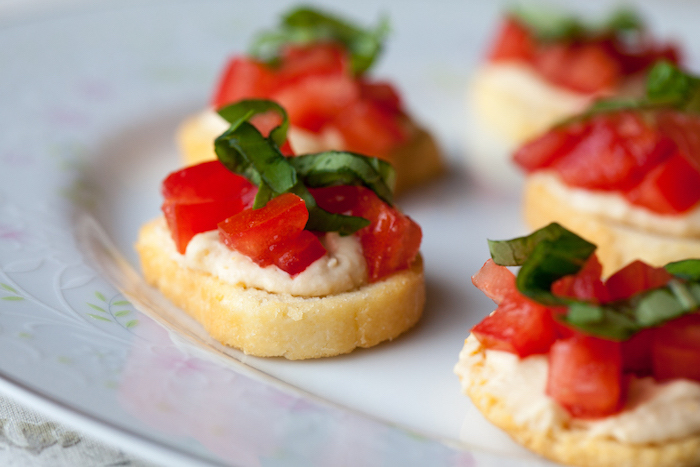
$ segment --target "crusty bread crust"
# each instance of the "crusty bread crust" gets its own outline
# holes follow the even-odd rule
[[[464,391],[471,399],[474,404],[489,421],[505,431],[517,442],[529,449],[552,460],[569,465],[591,467],[664,467],[668,466],[685,467],[700,465],[700,434],[657,444],[628,444],[609,438],[597,438],[589,437],[584,429],[576,429],[568,427],[554,427],[546,431],[536,431],[523,424],[516,423],[503,400],[484,390],[486,379],[484,372],[486,355],[484,347],[480,346],[475,352],[470,353],[471,363],[468,368],[469,379],[465,380],[463,374],[458,374]],[[483,358],[472,358],[479,355]]]
[[[626,225],[574,208],[551,191],[547,182],[537,177],[528,177],[525,183],[523,199],[524,218],[530,228],[538,229],[552,222],[556,222],[598,246],[596,253],[603,266],[603,276],[607,277],[627,264],[638,259],[655,266],[663,266],[669,262],[691,258],[700,258],[700,238],[657,234],[644,231],[631,225]]]
[[[286,294],[269,293],[258,289],[226,283],[211,274],[183,267],[169,255],[159,243],[156,228],[157,220],[142,226],[136,246],[141,260],[143,273],[147,282],[161,290],[164,295],[202,324],[209,334],[223,344],[238,348],[250,355],[269,357],[280,356],[293,360],[326,357],[350,352],[357,347],[370,347],[394,338],[413,326],[421,316],[425,301],[425,290],[422,259],[419,254],[410,269],[398,272],[381,281],[367,285],[353,291],[322,297],[298,297]]]
[[[445,170],[440,151],[433,137],[424,129],[407,119],[405,125],[411,135],[408,141],[394,149],[388,158],[396,170],[396,184],[395,193],[399,193],[416,186],[420,185],[441,175]],[[177,132],[176,138],[186,165],[192,165],[209,160],[215,159],[214,146],[214,140],[220,135],[214,129],[203,123],[201,115],[195,115],[188,118],[182,123]]]

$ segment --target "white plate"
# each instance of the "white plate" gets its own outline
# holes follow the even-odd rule
[[[178,122],[205,105],[225,56],[245,49],[253,32],[272,25],[287,2],[155,2],[87,9],[5,25],[0,31],[0,294],[0,389],[52,415],[167,465],[200,463],[248,465],[475,465],[544,464],[484,422],[461,392],[452,369],[468,329],[492,308],[490,302],[471,286],[469,278],[487,258],[486,238],[505,238],[524,233],[518,217],[517,190],[501,194],[470,180],[460,166],[464,86],[497,17],[498,5],[473,2],[395,2],[381,4],[369,1],[333,7],[369,23],[385,10],[391,15],[394,33],[376,74],[391,77],[403,91],[410,110],[438,134],[456,169],[441,181],[401,199],[402,208],[423,226],[428,294],[426,313],[417,327],[393,342],[332,359],[296,362],[248,357],[212,343],[199,327],[139,281],[132,247],[139,225],[159,213],[159,181],[179,164],[173,137]],[[680,36],[693,37],[688,3],[666,3],[655,27],[663,32],[678,23]]]

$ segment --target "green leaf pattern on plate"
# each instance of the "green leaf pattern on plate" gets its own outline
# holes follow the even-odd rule
[[[0,288],[12,295],[5,295],[0,298],[5,301],[21,301],[25,299],[23,298],[17,290],[13,287],[5,283],[0,283]]]
[[[93,296],[106,305],[101,306],[90,302],[86,302],[87,307],[93,310],[100,312],[102,314],[97,314],[89,312],[85,315],[97,321],[108,322],[118,324],[126,329],[130,329],[138,325],[139,321],[132,318],[133,312],[133,307],[130,301],[122,299],[120,294],[109,299],[100,291],[95,291]]]

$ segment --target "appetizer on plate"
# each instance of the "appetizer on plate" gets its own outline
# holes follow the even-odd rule
[[[526,447],[555,461],[578,466],[681,466],[700,465],[700,265],[700,260],[684,260],[657,269],[637,260],[603,281],[594,245],[553,223],[529,236],[506,241],[489,242],[492,257],[472,279],[473,283],[497,304],[497,309],[472,328],[455,367],[464,391],[484,416]],[[506,266],[521,266],[516,277]]]
[[[247,100],[222,108],[220,113],[231,125],[215,142],[218,159],[190,166],[170,174],[162,184],[164,216],[143,226],[136,245],[146,280],[202,324],[216,340],[255,356],[281,356],[291,359],[318,358],[350,352],[357,347],[369,347],[394,338],[415,324],[422,314],[425,296],[422,260],[419,251],[422,234],[419,226],[395,207],[392,202],[393,170],[388,162],[352,153],[331,151],[292,157],[282,155],[289,121],[283,109],[273,101]],[[265,137],[248,120],[271,113],[278,114],[282,122]]]
[[[473,154],[469,154],[474,167],[501,180],[510,167],[507,161],[511,151],[524,142],[548,129],[553,123],[583,110],[597,97],[613,95],[634,95],[642,92],[643,73],[654,62],[663,58],[674,62],[678,62],[678,50],[672,45],[659,43],[652,39],[640,18],[629,10],[618,11],[602,24],[588,24],[577,18],[549,10],[520,8],[511,10],[505,17],[489,51],[486,62],[479,68],[469,86],[468,95],[471,119],[468,137]]]
[[[697,136],[700,126],[700,80],[681,71],[668,62],[659,62],[649,73],[646,96],[638,99],[599,101],[582,114],[556,126],[546,133],[522,146],[514,155],[515,162],[527,173],[524,194],[524,211],[526,220],[531,228],[537,228],[552,222],[557,222],[597,244],[605,276],[637,258],[656,266],[688,257],[700,257],[700,141]]]
[[[289,143],[294,151],[300,154],[330,150],[350,151],[385,159],[394,166],[396,173],[396,192],[401,191],[436,177],[444,169],[441,157],[434,139],[408,115],[396,90],[390,83],[371,79],[367,74],[382,49],[382,44],[388,28],[384,22],[372,30],[366,30],[313,9],[299,8],[285,15],[277,30],[262,34],[255,43],[250,54],[235,56],[229,60],[221,77],[209,108],[185,121],[179,130],[178,139],[186,161],[190,164],[215,158],[212,141],[229,126],[215,111],[240,99],[261,98],[274,100],[286,109],[290,117]],[[277,123],[264,117],[253,121],[264,132]]]

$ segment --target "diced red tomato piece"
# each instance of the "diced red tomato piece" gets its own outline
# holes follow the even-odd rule
[[[620,79],[620,69],[615,60],[597,43],[576,44],[564,43],[542,45],[534,55],[533,66],[547,80],[557,85],[582,93],[596,93],[611,89],[617,86]]]
[[[633,204],[644,207],[656,213],[674,215],[686,212],[695,206],[700,202],[700,173],[677,151],[673,156],[651,170],[637,186],[625,193],[625,198]]]
[[[290,120],[294,125],[316,133],[328,122],[333,119],[359,98],[359,87],[350,76],[332,75],[330,76],[310,76],[282,88],[269,96],[287,110]]]
[[[519,295],[508,297],[500,303],[495,311],[470,330],[483,346],[489,349],[506,351],[517,354],[520,358],[535,354],[546,353],[557,337],[555,323],[550,310],[546,307]]]
[[[275,264],[292,275],[302,271],[311,263],[325,254],[325,249],[316,236],[302,233],[308,219],[308,211],[302,198],[290,193],[286,193],[271,200],[262,208],[245,210],[219,223],[220,240],[227,246],[247,256],[262,267]]]
[[[602,270],[602,266],[596,255],[592,255],[577,274],[563,277],[552,284],[551,290],[553,294],[564,297],[567,297],[590,301],[596,303],[604,303],[609,300],[607,288],[601,279]]]
[[[489,54],[489,60],[493,61],[520,60],[529,61],[534,54],[536,43],[527,29],[512,17],[508,17],[502,24]]]
[[[621,347],[623,362],[623,371],[630,372],[640,376],[647,376],[651,374],[652,370],[652,345],[656,331],[655,327],[642,330],[634,335],[630,339],[621,342]]]
[[[401,98],[394,86],[387,82],[370,82],[366,80],[360,80],[359,82],[361,98],[371,101],[386,111],[392,114],[397,114],[401,113],[402,105]]]
[[[695,169],[696,171],[700,171],[700,118],[696,115],[688,112],[666,111],[661,111],[656,114],[657,125],[660,131],[672,139],[679,149],[681,153]]]
[[[472,276],[472,283],[488,297],[498,304],[508,297],[513,297],[520,293],[516,289],[515,275],[506,266],[497,265],[492,259],[488,259],[482,267],[476,274]]]
[[[172,173],[162,183],[162,193],[165,199],[162,209],[178,252],[182,254],[193,236],[199,233],[215,229],[220,221],[251,206],[258,189],[243,177],[229,171],[218,160],[187,167]]]
[[[517,150],[513,157],[514,162],[527,172],[548,167],[559,157],[571,151],[579,142],[584,136],[585,127],[582,125],[573,125],[566,128],[555,128],[544,134],[526,143]]]
[[[620,409],[623,391],[622,384],[622,357],[619,343],[588,336],[579,336],[558,340],[551,346],[549,357],[549,370],[546,393],[575,417],[588,418],[602,417],[613,414]]]
[[[567,184],[590,189],[613,190],[623,189],[636,185],[650,168],[671,154],[673,147],[668,139],[662,136],[636,113],[628,111],[602,114],[592,117],[588,123],[590,130],[582,140],[570,151],[559,156],[552,166]]]
[[[421,228],[411,219],[382,201],[372,190],[359,186],[334,186],[310,190],[320,207],[330,212],[362,217],[369,220],[371,224],[357,232],[363,248],[363,254],[367,263],[370,282],[375,282],[397,271],[409,268],[418,254],[422,236]]]
[[[293,276],[302,272],[312,263],[326,254],[326,249],[315,234],[306,230],[302,230],[298,235],[276,245],[270,246],[270,250],[274,258],[273,262],[278,267]]]
[[[694,313],[671,321],[658,328],[655,335],[652,347],[653,372],[656,379],[663,380],[681,378],[700,381],[700,314]]]
[[[356,101],[344,109],[331,124],[342,135],[346,150],[353,152],[386,158],[390,153],[391,149],[408,138],[408,134],[400,125],[395,115],[385,110],[380,106],[371,101],[365,99]]]
[[[280,86],[286,86],[299,79],[304,79],[311,76],[326,76],[330,75],[341,76],[349,76],[351,71],[349,56],[342,46],[338,44],[328,42],[308,45],[289,44],[283,48],[281,56],[281,63],[276,73]]]
[[[636,260],[619,270],[607,279],[605,284],[609,295],[609,300],[616,300],[628,298],[640,292],[665,285],[672,277],[663,267],[653,267],[639,260]]]
[[[238,101],[242,99],[261,98],[266,98],[274,88],[276,84],[276,80],[273,72],[263,63],[247,57],[237,57],[230,60],[216,89],[212,102],[213,108],[218,109],[224,106]]]
[[[601,46],[605,48],[611,56],[615,58],[621,69],[622,73],[626,76],[644,71],[658,61],[665,60],[677,64],[680,62],[680,52],[677,45],[672,43],[664,44],[656,44],[648,38],[641,43],[635,44],[631,47],[623,41],[607,40],[600,41]]]

